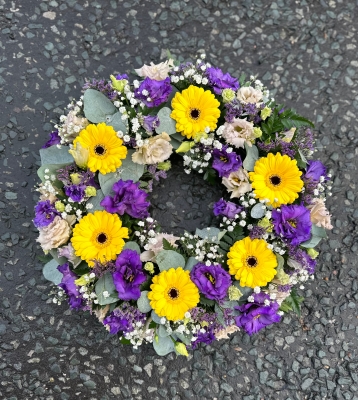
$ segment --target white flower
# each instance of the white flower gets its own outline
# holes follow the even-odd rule
[[[136,151],[132,156],[132,161],[139,164],[155,164],[166,160],[170,157],[173,148],[171,144],[169,143],[171,140],[168,134],[164,132],[160,134],[152,137],[145,141],[141,147],[136,150]]]
[[[254,87],[248,86],[250,87],[241,87],[237,92],[237,97],[240,102],[244,104],[250,103],[254,103],[255,104],[261,102],[263,97],[263,93],[259,90],[252,88]]]
[[[252,186],[249,182],[249,178],[248,174],[246,170],[242,168],[238,169],[240,170],[230,173],[229,177],[224,177],[222,180],[223,185],[227,187],[228,192],[231,192],[231,198],[237,198],[248,192],[252,190]]]
[[[139,69],[135,69],[136,73],[141,77],[148,77],[151,79],[159,81],[166,79],[168,76],[169,71],[173,68],[173,60],[171,59],[164,62],[155,65],[152,61],[149,65],[144,65]]]
[[[252,141],[254,141],[256,137],[254,133],[254,126],[253,122],[250,122],[245,119],[235,118],[232,123],[225,123],[223,128],[222,135],[226,142],[231,144],[238,148],[239,147],[244,147],[245,142],[250,146],[252,146]]]

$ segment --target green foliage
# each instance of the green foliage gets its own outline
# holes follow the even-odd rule
[[[314,124],[312,122],[296,113],[295,109],[285,109],[280,115],[279,112],[284,106],[282,105],[274,105],[274,108],[270,117],[264,122],[260,126],[263,133],[262,140],[265,140],[269,138],[277,132],[281,132],[293,128],[298,128],[302,127],[307,126],[314,128]]]
[[[57,285],[61,282],[63,275],[62,273],[57,270],[58,265],[59,265],[57,261],[56,260],[52,260],[47,263],[46,264],[43,269],[43,274],[45,278],[56,285]]]
[[[150,305],[150,303],[148,297],[148,291],[142,291],[141,294],[140,298],[137,300],[137,304],[139,311],[143,312],[141,313],[146,313],[152,310],[152,308]]]
[[[160,123],[158,127],[155,129],[157,134],[162,134],[160,133],[165,132],[169,135],[176,134],[176,122],[170,116],[170,115],[172,111],[169,107],[163,107],[158,113],[157,115],[159,119]]]
[[[243,231],[242,227],[237,225],[231,233],[227,231],[223,237],[221,239],[219,243],[219,253],[223,255],[224,257],[223,264],[226,264],[227,260],[227,254],[231,247],[235,242],[240,240],[244,238]]]
[[[57,165],[57,168],[61,168],[63,165],[67,165],[74,162],[73,156],[69,152],[69,146],[62,146],[59,148],[56,146],[52,146],[45,149],[40,149],[41,165],[49,164],[50,166]]]
[[[179,253],[175,251],[171,250],[161,250],[156,257],[156,261],[159,267],[160,271],[168,270],[171,268],[175,268],[181,267],[184,269],[186,263],[184,257]]]
[[[200,294],[200,298],[199,303],[206,306],[210,306],[210,307],[215,305],[215,301],[213,300],[207,299],[205,296],[201,295]]]
[[[170,250],[177,251],[176,247],[170,243],[167,239],[163,238],[163,250]]]
[[[212,168],[208,168],[205,173],[203,177],[204,181],[205,180],[212,185],[215,185],[217,182],[217,175],[216,171]]]
[[[282,303],[280,307],[280,310],[284,312],[292,311],[296,313],[300,318],[301,314],[301,303],[303,302],[304,298],[304,297],[298,295],[295,289],[292,289],[291,292],[290,296],[287,297]]]
[[[102,276],[97,282],[95,286],[95,290],[98,300],[98,304],[101,305],[105,305],[113,303],[118,301],[119,300],[117,291],[116,290],[113,281],[112,274],[108,272]],[[109,294],[110,295],[107,297],[103,296],[103,292],[105,292],[106,290]]]
[[[246,77],[246,73],[243,72],[240,76],[239,79],[240,87],[241,87],[245,86],[246,80],[245,82]]]
[[[85,274],[90,273],[91,269],[85,261],[83,261],[75,268],[74,272],[79,276],[81,276]]]
[[[258,148],[254,145],[250,146],[245,143],[246,156],[243,162],[243,167],[248,171],[252,171],[254,170],[254,166],[259,157]]]

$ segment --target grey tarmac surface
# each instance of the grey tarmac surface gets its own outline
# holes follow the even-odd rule
[[[347,0],[246,0],[242,1],[194,0],[183,1],[55,0],[0,0],[0,267],[0,400],[44,399],[83,399],[96,400],[119,399],[185,399],[266,400],[337,399],[358,400],[357,313],[358,290],[357,263],[357,219],[358,111],[357,0]],[[212,63],[237,75],[244,72],[258,76],[274,93],[276,100],[296,109],[316,123],[318,156],[334,173],[333,196],[327,201],[333,216],[334,228],[320,248],[321,252],[315,280],[306,285],[302,293],[306,298],[300,320],[294,315],[287,315],[282,322],[251,337],[240,332],[227,340],[200,349],[191,354],[188,360],[171,355],[160,359],[149,346],[135,350],[118,344],[116,338],[108,335],[92,315],[70,312],[65,304],[56,307],[49,298],[50,286],[41,275],[40,248],[35,244],[36,232],[31,222],[36,197],[35,187],[40,148],[56,120],[70,99],[78,97],[85,78],[108,78],[111,73],[129,73],[146,62],[158,62],[165,57],[167,48],[181,60],[195,59],[198,50],[205,52]],[[188,179],[179,165],[153,194],[156,214],[167,232],[206,224],[210,218],[210,204],[220,196],[219,192],[203,184],[198,178]]]

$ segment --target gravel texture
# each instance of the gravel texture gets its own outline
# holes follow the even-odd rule
[[[356,257],[358,247],[356,223],[358,216],[356,199],[358,142],[356,116],[358,109],[357,79],[358,67],[356,22],[358,6],[357,0],[242,0],[193,0],[183,1],[161,0],[82,0],[0,0],[0,171],[0,398],[5,400],[50,399],[193,399],[257,400],[268,399],[337,399],[358,400],[357,314],[358,288]],[[41,275],[40,250],[35,243],[36,231],[31,223],[33,209],[37,196],[33,189],[39,160],[39,149],[56,119],[72,97],[78,97],[85,77],[107,77],[114,72],[131,72],[145,61],[158,61],[166,55],[166,48],[182,59],[195,58],[197,49],[205,51],[212,63],[237,74],[243,71],[256,75],[273,90],[277,100],[295,108],[316,123],[318,156],[334,173],[334,189],[328,205],[333,215],[334,228],[322,246],[316,278],[302,290],[306,298],[300,320],[294,315],[285,316],[283,322],[250,337],[240,332],[230,339],[195,351],[188,359],[171,355],[160,359],[149,346],[135,350],[118,344],[116,338],[109,337],[93,316],[69,311],[66,305],[55,306],[48,297],[51,288]],[[155,213],[168,232],[210,223],[208,206],[221,195],[215,188],[209,188],[196,177],[189,179],[177,166],[163,185],[154,192]]]

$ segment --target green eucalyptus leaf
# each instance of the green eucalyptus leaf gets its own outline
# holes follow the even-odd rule
[[[63,274],[57,270],[57,268],[59,265],[57,261],[55,260],[50,260],[43,268],[43,276],[49,281],[57,285],[62,282],[61,281],[63,276]]]
[[[252,208],[250,214],[252,218],[258,219],[262,218],[265,215],[266,209],[261,203],[256,203]]]
[[[166,337],[170,335],[170,333],[168,333],[165,326],[164,325],[160,325],[157,329],[157,334],[158,332],[159,337]]]
[[[252,171],[254,170],[254,166],[259,157],[259,155],[257,147],[254,145],[250,146],[245,142],[246,157],[243,163],[243,167],[248,171]]]
[[[246,301],[249,296],[253,293],[253,289],[249,287],[242,287],[239,282],[240,281],[236,281],[232,284],[241,291],[242,295],[240,298],[240,302],[242,301]]]
[[[111,194],[114,183],[118,182],[121,178],[120,170],[117,170],[117,171],[110,173],[105,174],[99,173],[98,176],[99,183],[102,191],[105,196]]]
[[[113,281],[112,274],[108,272],[102,276],[97,282],[95,286],[95,292],[97,296],[99,305],[105,305],[113,303],[118,301],[119,300],[117,291],[116,290]],[[107,297],[103,296],[103,292],[105,292],[106,291],[109,293],[109,297]]]
[[[145,313],[146,313],[152,310],[152,308],[150,305],[150,303],[148,297],[148,291],[142,291],[141,294],[140,298],[137,301],[137,305],[140,312]]]
[[[103,190],[97,190],[96,194],[97,195],[92,197],[85,203],[88,204],[92,204],[93,206],[93,208],[89,210],[87,211],[91,213],[92,213],[96,211],[100,211],[105,209],[100,205],[100,203],[104,198],[105,197],[102,191]]]
[[[171,144],[174,150],[176,150],[181,146],[181,142],[177,140],[173,139],[172,138],[173,134],[171,137],[170,145]]]
[[[315,236],[323,238],[327,238],[327,234],[325,228],[321,227],[316,226],[318,225],[312,224],[312,228],[311,232],[313,236]]]
[[[181,340],[185,345],[190,345],[192,343],[191,340],[192,336],[191,334],[189,335],[184,334],[177,332],[175,332],[175,337],[176,335],[177,339]]]
[[[155,129],[158,134],[165,132],[169,135],[176,133],[176,124],[175,120],[170,117],[170,115],[172,111],[171,109],[167,107],[163,107],[158,113],[157,115],[159,119],[160,123],[158,127]]]
[[[49,252],[53,258],[58,264],[59,265],[63,265],[67,260],[67,258],[63,257],[59,257],[57,249],[51,249]]]
[[[61,165],[74,163],[74,159],[73,157],[69,152],[69,147],[67,146],[61,146],[61,148],[59,148],[55,145],[44,149],[40,149],[40,151],[41,165],[50,164]]]
[[[190,271],[192,270],[195,265],[199,262],[196,258],[192,257],[189,257],[187,261],[184,269]]]
[[[305,165],[306,165],[308,161],[307,160],[302,151],[303,150],[298,149],[298,152],[300,156],[302,161],[304,164]]]
[[[122,120],[122,113],[118,112],[114,113],[116,114],[106,116],[106,121],[105,121],[107,125],[112,126],[115,131],[122,131],[124,135],[126,133],[128,128],[126,122]]]
[[[144,165],[142,164],[134,163],[132,160],[132,156],[134,152],[134,150],[129,150],[127,155],[125,159],[123,161],[122,159],[122,164],[120,168],[120,178],[118,179],[127,180],[133,180],[131,181],[136,182],[140,179],[144,172]]]
[[[221,304],[222,307],[226,309],[227,308],[234,309],[234,307],[239,305],[240,304],[236,301],[223,301]]]
[[[302,243],[299,245],[305,248],[313,248],[318,245],[322,238],[322,237],[317,236],[313,235],[312,236],[309,240]]]
[[[179,142],[183,141],[185,137],[179,133],[175,132],[177,133],[175,133],[171,135],[170,135],[172,140],[174,139]]]
[[[107,116],[115,114],[117,111],[116,107],[113,104],[105,95],[98,91],[94,89],[87,89],[84,93],[83,101],[84,107],[84,112],[85,116],[90,122],[94,123],[107,122]]]
[[[136,251],[139,255],[141,252],[139,245],[136,242],[132,241],[128,241],[130,242],[126,242],[123,249],[130,249]]]
[[[161,317],[158,316],[154,310],[152,310],[151,315],[152,320],[157,324],[161,325],[161,321],[160,323]]]
[[[196,229],[196,230],[195,234],[199,236],[200,238],[205,239],[207,238],[210,241],[214,243],[218,243],[219,241],[218,236],[219,238],[220,232],[221,234],[220,229],[219,229],[215,227],[209,227],[201,229]]]
[[[158,264],[160,271],[168,270],[171,268],[176,268],[180,267],[184,268],[186,263],[185,264],[185,260],[183,256],[177,252],[172,250],[161,250],[156,257],[156,263]]]
[[[153,343],[154,350],[156,351],[158,355],[163,356],[164,356],[174,351],[174,343],[170,336],[164,337],[160,337],[158,334],[158,341],[154,340]]]

